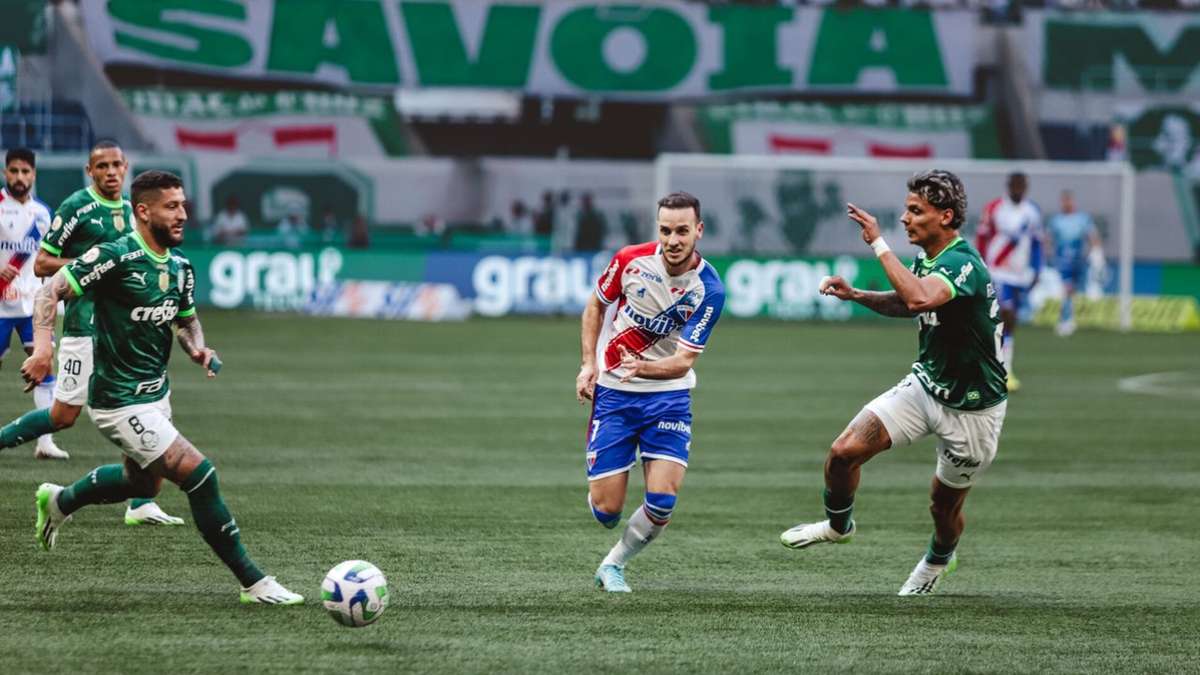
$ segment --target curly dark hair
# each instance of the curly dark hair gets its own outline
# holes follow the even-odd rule
[[[145,201],[152,192],[156,198],[159,192],[165,189],[184,187],[180,177],[172,173],[158,170],[148,170],[137,175],[131,184],[131,202],[136,205]]]
[[[914,174],[907,182],[909,192],[916,194],[940,210],[950,209],[955,213],[950,226],[954,229],[959,229],[965,222],[967,206],[967,196],[962,182],[955,174],[944,170],[934,169]]]

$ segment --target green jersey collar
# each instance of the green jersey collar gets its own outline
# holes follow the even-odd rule
[[[162,263],[167,262],[170,258],[169,248],[166,254],[158,254],[148,247],[136,229],[129,235],[134,239],[141,249],[145,251],[146,255],[156,262]]]
[[[955,246],[960,242],[964,241],[961,236],[956,236],[955,238],[933,257],[928,257],[923,259],[922,262],[923,267],[932,267],[940,256]]]
[[[107,207],[114,208],[123,208],[124,202],[120,199],[114,201],[105,198],[97,192],[93,186],[88,186],[86,189],[88,193],[94,200]]]

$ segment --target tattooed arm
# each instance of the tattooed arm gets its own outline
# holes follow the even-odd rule
[[[215,351],[206,347],[205,340],[201,324],[196,313],[176,320],[176,334],[179,345],[189,356],[192,361],[208,369],[212,360],[216,355]],[[209,368],[208,377],[215,377],[215,372]]]
[[[865,291],[856,291],[853,300],[859,304],[885,316],[906,318],[915,316],[915,314],[900,297],[898,293],[894,291],[881,292]]]
[[[77,297],[65,274],[59,271],[35,293],[32,323],[34,327],[34,347],[32,355],[27,358],[21,368],[22,376],[28,384],[26,390],[30,390],[48,376],[52,371],[53,342],[52,338],[57,314],[57,303]]]

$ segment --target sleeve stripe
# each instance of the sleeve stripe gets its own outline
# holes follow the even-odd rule
[[[601,302],[605,306],[611,305],[616,300],[608,300],[597,285],[594,289],[595,294]]]
[[[699,345],[691,342],[682,338],[679,338],[678,341],[679,346],[689,350],[689,351],[700,352],[704,352],[704,345]]]
[[[61,268],[64,276],[73,290],[77,295],[82,297],[84,293],[82,288],[68,267],[65,266]]]
[[[930,276],[934,276],[942,280],[949,288],[951,292],[951,299],[957,298],[957,289],[953,282],[944,274],[940,272],[935,272]]]
[[[190,308],[179,312],[176,316],[185,318],[193,315],[197,312],[195,306]]]
[[[62,249],[54,246],[47,241],[43,239],[41,242],[40,247],[53,255],[57,257],[61,255]]]

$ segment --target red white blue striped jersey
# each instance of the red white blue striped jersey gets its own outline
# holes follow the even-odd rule
[[[725,294],[723,284],[713,267],[696,253],[688,270],[677,276],[669,276],[658,243],[649,242],[622,248],[613,258],[598,281],[595,292],[607,309],[597,345],[598,383],[608,388],[634,392],[658,392],[693,388],[697,379],[692,369],[683,377],[670,380],[636,378],[622,384],[620,345],[647,360],[659,360],[673,355],[679,347],[696,352],[703,351],[723,308]]]
[[[9,283],[0,278],[0,318],[18,318],[32,316],[33,297],[42,282],[33,273],[34,260],[42,237],[49,228],[51,221],[50,211],[46,205],[32,197],[22,204],[12,197],[4,187],[0,192],[0,268],[11,266],[19,270],[18,276]]]
[[[1017,204],[1006,196],[994,200],[985,206],[976,241],[976,248],[981,254],[990,272],[993,282],[1024,287],[1031,285],[1041,264],[1041,254],[1043,231],[1041,211],[1031,200],[1024,199]]]

